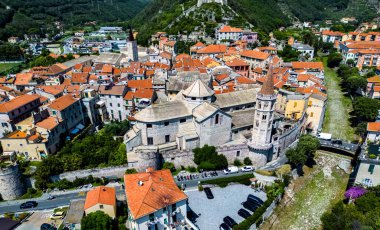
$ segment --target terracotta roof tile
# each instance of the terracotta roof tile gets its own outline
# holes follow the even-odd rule
[[[270,55],[270,54],[263,52],[252,50],[245,50],[239,54],[243,57],[248,57],[254,59],[258,59],[263,60],[267,59]]]
[[[87,193],[84,208],[85,210],[97,204],[100,204],[111,205],[116,208],[116,192],[115,188],[103,186],[99,186],[91,190]]]
[[[49,106],[51,108],[58,111],[61,111],[65,109],[76,102],[78,101],[71,95],[69,94],[66,95],[62,96],[53,101]]]
[[[135,220],[161,209],[169,205],[171,205],[183,200],[187,199],[186,194],[178,188],[171,174],[170,170],[158,170],[144,173],[130,174],[124,176],[125,188],[128,206],[132,216]]]
[[[237,33],[242,32],[242,29],[233,27],[227,25],[223,25],[218,32],[225,33]]]
[[[380,122],[368,122],[367,125],[367,131],[378,132],[380,132]]]
[[[224,45],[210,45],[208,46],[207,46],[198,50],[197,53],[200,54],[205,54],[222,53],[226,53],[227,49],[228,48]]]
[[[33,95],[26,94],[17,97],[9,101],[2,104],[0,104],[0,113],[6,113],[14,110],[27,104],[31,102],[39,99],[40,97],[39,95],[31,94]]]
[[[292,68],[295,69],[317,69],[322,70],[324,69],[323,64],[322,62],[292,62]]]
[[[62,120],[59,120],[59,119],[55,117],[50,116],[41,121],[36,123],[35,125],[42,128],[49,130],[51,130],[55,128]]]

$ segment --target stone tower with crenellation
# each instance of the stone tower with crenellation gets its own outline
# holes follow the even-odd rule
[[[207,3],[217,3],[223,5],[227,5],[227,0],[198,0],[197,7],[200,7],[202,4]]]

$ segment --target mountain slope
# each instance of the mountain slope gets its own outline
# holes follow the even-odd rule
[[[257,27],[259,29],[268,32],[281,26],[287,26],[296,21],[322,21],[328,19],[339,19],[344,16],[352,16],[358,18],[361,22],[370,19],[376,16],[376,12],[373,6],[369,3],[373,0],[228,0],[228,6],[239,14],[241,19],[245,20]],[[152,0],[132,21],[133,25],[139,30],[139,41],[145,43],[151,34],[158,31],[163,30],[172,34],[185,31],[191,31],[196,27],[202,25],[201,21],[210,23],[209,17],[200,18],[188,17],[192,15],[183,16],[183,12],[187,11],[196,5],[196,0]],[[179,25],[169,28],[167,27],[173,24]],[[172,23],[180,17],[181,21]],[[214,10],[218,10],[213,6]],[[210,22],[215,23],[215,20]]]
[[[3,40],[10,36],[21,36],[25,33],[38,33],[43,34],[53,29],[53,22],[58,21],[62,21],[67,29],[73,26],[81,26],[90,21],[97,21],[98,23],[113,22],[119,22],[128,20],[132,18],[137,14],[145,7],[149,0],[0,0],[0,39]]]

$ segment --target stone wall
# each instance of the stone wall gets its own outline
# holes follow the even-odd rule
[[[188,166],[192,166],[196,167],[196,165],[193,160],[194,160],[194,155],[192,151],[193,150],[175,150],[173,151],[169,151],[165,153],[162,153],[163,158],[164,162],[172,162],[175,166],[177,168],[181,168],[181,166],[188,167]]]
[[[121,178],[123,177],[125,172],[128,167],[126,166],[113,166],[115,167],[99,168],[73,171],[69,172],[66,172],[56,176],[52,176],[52,181],[56,181],[64,179],[71,181],[75,180],[77,178],[83,178],[87,177],[91,175],[94,177],[107,177],[112,178],[114,177]]]
[[[24,194],[25,190],[25,188],[21,177],[21,173],[19,171],[18,165],[13,165],[3,169],[0,169],[0,193],[3,200],[12,200]]]

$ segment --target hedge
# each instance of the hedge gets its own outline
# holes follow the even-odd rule
[[[232,229],[237,230],[246,230],[250,229],[251,226],[256,223],[260,224],[262,220],[261,216],[265,213],[266,209],[270,206],[274,199],[272,198],[268,198],[263,204],[263,205],[256,210],[253,215],[252,215],[237,225]]]
[[[254,175],[250,173],[251,174],[246,174],[237,176],[233,176],[229,177],[215,179],[205,180],[201,181],[201,183],[206,184],[213,184],[217,185],[221,187],[225,187],[230,183],[234,182],[246,185],[251,185],[251,183],[250,179],[254,177]]]

